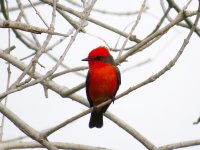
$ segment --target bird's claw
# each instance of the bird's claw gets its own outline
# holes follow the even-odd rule
[[[93,106],[93,111],[97,111],[98,109],[96,105]]]
[[[111,99],[113,104],[114,104],[114,102],[115,98],[113,98]]]

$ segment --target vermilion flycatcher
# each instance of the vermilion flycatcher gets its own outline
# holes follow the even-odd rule
[[[114,101],[116,93],[121,83],[121,79],[119,69],[117,68],[113,58],[110,54],[108,49],[105,47],[101,46],[89,52],[88,58],[83,59],[83,61],[88,61],[89,63],[89,69],[86,80],[86,93],[88,101],[89,101],[90,107],[96,106],[110,99]],[[100,128],[103,126],[103,113],[105,113],[110,104],[109,102],[109,104],[104,106],[99,109],[94,109],[94,110],[91,114],[89,125],[90,129],[91,128],[95,127]]]

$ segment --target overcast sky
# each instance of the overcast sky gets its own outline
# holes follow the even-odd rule
[[[140,88],[118,100],[107,109],[131,126],[157,146],[188,140],[200,139],[200,125],[192,125],[200,115],[200,91],[200,78],[199,63],[200,65],[199,38],[194,33],[185,51],[174,67],[154,82]],[[61,97],[56,93],[49,90],[49,97],[45,99],[43,87],[39,84],[8,96],[8,107],[27,123],[39,131],[53,126],[87,109],[86,107],[70,99]],[[139,83],[162,69],[176,54],[180,48],[189,31],[179,27],[175,27],[157,42],[143,51],[127,59],[128,61],[118,66],[122,73],[122,82],[118,94],[131,87]],[[89,129],[88,125],[90,115],[87,115],[65,127],[50,136],[49,140],[56,141],[76,143],[109,148],[117,150],[130,149],[145,150],[144,146],[134,138],[105,117],[104,118],[104,126],[100,129]],[[81,33],[77,38],[66,57],[64,63],[71,67],[86,66],[87,62],[82,62],[81,59],[85,58],[92,49],[105,44],[100,40],[88,35]],[[152,31],[157,23],[159,18],[163,15],[159,1],[148,0],[149,9],[143,14],[139,25],[134,32],[140,40],[142,39]],[[106,1],[98,0],[94,8],[111,11],[122,12],[139,10],[143,1],[124,0]],[[116,16],[108,15],[92,12],[91,17],[100,20],[121,30],[127,25],[135,20],[137,16]],[[87,32],[103,38],[113,48],[118,40],[118,35],[95,25],[91,23],[85,28]],[[55,79],[58,84],[69,87],[73,87],[85,81],[85,77],[81,77],[74,74],[68,74]],[[19,58],[26,56],[32,52],[18,41],[12,32],[11,34],[11,45],[16,45],[16,49],[11,54]],[[24,134],[9,121],[5,121],[4,139],[14,138]],[[7,65],[3,60],[0,60],[0,67],[1,71],[0,80],[0,92],[4,91],[6,86],[7,72],[6,73]],[[61,16],[57,14],[56,23],[56,31],[66,33],[71,27],[65,23]],[[43,56],[39,61],[46,68],[36,67],[39,72],[44,73],[55,64],[47,56]],[[42,15],[50,21],[51,17],[51,7],[47,5],[42,5],[37,7]],[[6,29],[0,29],[0,33],[2,37],[0,41],[1,49],[7,48],[8,42],[8,35]],[[35,26],[43,25],[37,21],[37,16],[32,9],[26,9],[28,17]],[[69,40],[65,40],[61,45],[57,47],[50,53],[58,57],[65,48]],[[20,75],[21,71],[12,66],[12,72],[11,83]],[[152,59],[152,61],[144,65],[138,67],[131,67],[147,59]],[[10,14],[11,20],[15,20],[18,13],[15,12]],[[76,93],[86,98],[85,89]],[[196,1],[190,6],[190,10],[196,10]],[[181,7],[185,4],[186,0],[177,0]],[[185,148],[188,150],[195,150],[200,148],[200,146]],[[118,48],[121,48],[124,41],[123,37],[119,43]],[[44,34],[38,37],[43,41],[46,35]],[[86,75],[87,71],[81,71],[82,75]],[[116,59],[117,53],[111,53]],[[134,45],[130,41],[127,46]],[[176,16],[173,11],[170,16]],[[27,63],[31,60],[28,59],[23,62]],[[52,38],[52,43],[57,39]],[[164,25],[169,24],[166,20]],[[78,10],[82,10],[76,7],[73,7]],[[127,71],[130,66],[132,69]],[[10,5],[16,5],[14,2]],[[129,27],[127,32],[131,31]]]

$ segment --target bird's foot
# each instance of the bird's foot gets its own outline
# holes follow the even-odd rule
[[[93,111],[97,111],[98,109],[96,105],[94,105],[93,108],[92,112]]]
[[[115,97],[114,97],[112,98],[111,98],[113,105],[114,103]]]

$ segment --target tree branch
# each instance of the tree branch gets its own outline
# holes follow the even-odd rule
[[[38,34],[45,33],[53,35],[57,35],[66,37],[70,36],[68,34],[64,34],[56,32],[53,32],[48,29],[46,29],[30,25],[16,21],[2,20],[0,20],[0,28],[7,28],[18,29],[24,31],[33,33]]]
[[[45,147],[40,144],[36,142],[12,142],[10,143],[1,143],[0,145],[0,149],[6,150],[11,149],[17,149],[34,148],[43,148]],[[54,146],[60,149],[64,149],[68,150],[66,149],[75,150],[112,150],[110,149],[98,147],[94,147],[80,144],[69,143],[55,142],[51,142]]]
[[[23,132],[28,136],[33,139],[37,141],[44,146],[50,150],[57,150],[54,146],[41,136],[40,133],[27,124],[16,115],[7,108],[1,103],[0,104],[0,112],[4,115],[12,122]]]
[[[121,31],[111,26],[99,21],[94,19],[90,17],[88,17],[87,20],[95,24],[107,29],[120,35],[126,37],[128,37],[128,34]],[[72,14],[76,16],[77,17],[81,18],[82,16],[82,14],[68,7],[65,7],[64,5],[57,3],[57,6],[60,10],[67,11],[67,12]],[[136,41],[134,42],[138,43],[142,40],[140,40],[135,36],[131,35],[129,39],[132,41]],[[52,5],[52,1],[50,0],[41,0],[41,1],[50,5]]]

